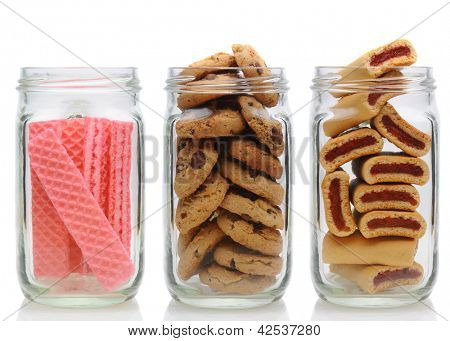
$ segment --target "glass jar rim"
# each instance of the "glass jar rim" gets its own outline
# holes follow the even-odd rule
[[[281,67],[168,67],[169,73],[166,83],[166,91],[174,93],[218,93],[237,94],[260,93],[286,93],[289,89],[287,85],[288,83],[285,77],[285,69]],[[220,74],[229,73],[236,75],[236,77],[228,80],[222,80],[218,82],[206,84],[194,82],[204,80],[198,79],[190,73],[183,75],[183,71],[188,71],[190,70],[205,70],[205,74],[218,73]],[[255,77],[246,77],[243,70],[262,70],[269,71],[269,75],[263,75]]]
[[[390,67],[389,70],[383,70],[383,75],[379,77],[375,78],[368,76],[366,67],[359,66],[315,66],[315,76],[312,81],[311,89],[321,91],[327,91],[344,94],[349,93],[368,92],[385,93],[389,92],[400,93],[425,92],[430,92],[435,89],[434,80],[432,74],[433,68],[426,66]],[[370,67],[371,70],[379,69],[379,67]],[[353,72],[355,76],[350,76]],[[363,71],[361,74],[357,71]]]
[[[94,91],[99,92],[138,92],[140,89],[138,76],[136,67],[42,67],[22,67],[20,75],[19,84],[17,88],[20,91],[77,91],[90,92]]]

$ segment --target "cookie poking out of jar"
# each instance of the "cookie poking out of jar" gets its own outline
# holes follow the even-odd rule
[[[379,184],[369,185],[363,182],[358,182],[354,187],[352,197],[352,203],[357,211],[361,213],[377,210],[392,210],[413,211],[420,205],[420,197],[418,191],[414,186],[407,184]]]
[[[343,70],[339,73],[341,76],[341,80],[346,82],[357,79],[360,80],[371,78],[376,78],[397,67],[413,65],[416,62],[417,56],[415,49],[409,41],[404,39],[400,39],[379,47],[368,52],[363,55],[350,64]]]
[[[401,117],[392,105],[386,104],[381,110],[379,114],[373,120],[373,126],[378,132],[392,143],[409,155],[417,157],[420,157],[428,153],[431,147],[431,137],[413,126]]]
[[[320,162],[327,172],[332,172],[346,163],[360,157],[381,152],[383,145],[383,141],[379,133],[373,129],[365,128],[352,131],[338,137],[331,139],[325,143],[320,152]]]
[[[355,231],[357,227],[352,214],[350,206],[349,191],[349,176],[344,170],[339,170],[325,175],[325,176],[322,182],[322,193],[324,204],[327,224],[330,232],[339,237],[344,237],[350,235]]]
[[[193,80],[198,80],[205,77],[208,74],[217,72],[216,68],[237,67],[236,61],[234,56],[224,52],[219,52],[191,64],[180,73],[180,76],[190,76],[194,78]]]
[[[360,231],[365,238],[374,238],[382,236],[396,236],[420,239],[424,235],[426,228],[426,222],[422,216],[417,212],[387,211],[373,211],[364,214],[359,218],[358,227]]]
[[[400,155],[380,155],[370,157],[363,161],[360,172],[362,179],[369,184],[373,184],[385,182],[395,182],[422,185],[425,185],[429,179],[429,167],[423,160],[418,158]]]
[[[410,266],[402,267],[398,267],[378,265],[330,265],[330,271],[339,275],[355,283],[365,292],[371,294],[382,292],[399,286],[414,285],[419,284],[423,277],[423,267],[415,262]]]
[[[178,106],[181,110],[197,107],[207,102],[234,93],[233,87],[239,78],[236,74],[229,73],[219,74],[214,74],[210,73],[202,79],[186,83],[182,88],[177,100]]]
[[[264,88],[259,92],[255,91],[253,95],[259,102],[268,107],[273,107],[277,105],[279,98],[279,94],[273,91],[273,85],[270,81],[271,73],[265,62],[258,53],[252,46],[248,45],[234,44],[232,48],[236,61],[237,65],[242,68],[242,71],[246,78],[262,78],[262,82],[253,81],[252,84],[256,87]]]

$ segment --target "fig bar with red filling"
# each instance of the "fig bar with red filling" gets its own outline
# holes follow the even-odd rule
[[[327,224],[330,232],[337,236],[342,237],[350,235],[355,231],[357,227],[352,214],[350,206],[349,193],[349,176],[344,170],[338,170],[325,176],[322,182],[322,192],[325,209]]]
[[[396,182],[423,185],[427,183],[429,178],[429,169],[426,163],[422,159],[400,155],[380,155],[370,157],[363,162],[361,168],[361,175],[364,181],[370,184],[373,184],[383,182]]]
[[[396,67],[413,65],[417,58],[416,51],[410,42],[404,39],[400,39],[372,50],[363,55],[350,64],[347,68],[340,72],[341,77],[346,81],[357,79],[376,78],[382,75]]]
[[[414,211],[418,206],[420,202],[420,197],[418,191],[414,186],[407,184],[381,184],[369,185],[360,181],[354,188],[352,195],[352,202],[355,208],[358,212],[363,213],[375,210],[391,210]]]
[[[332,172],[344,164],[360,157],[381,152],[383,145],[382,137],[374,129],[366,128],[355,130],[335,138],[331,139],[325,143],[320,152],[320,162],[327,172]]]
[[[397,286],[414,285],[418,284],[421,280],[423,276],[423,269],[421,265],[415,262],[411,266],[403,267],[398,267],[378,265],[330,265],[330,271],[339,275],[357,284],[361,289],[367,293],[372,294],[384,291],[393,288]]]
[[[373,125],[381,135],[388,139],[388,140],[406,153],[413,156],[419,157],[427,154],[431,146],[431,137],[428,135],[417,129],[406,121],[400,116],[392,105],[386,104],[381,110],[379,115],[376,116],[373,120]]]
[[[378,115],[381,109],[386,104],[388,100],[397,95],[394,93],[389,93],[375,92],[373,93],[357,93],[342,97],[330,110],[333,112],[334,116],[324,122],[323,129],[326,136],[334,137],[343,132],[373,118]]]
[[[328,264],[381,264],[393,266],[409,266],[413,263],[418,243],[417,239],[398,237],[382,237],[367,239],[358,231],[347,237],[337,237],[328,232],[323,239],[322,254],[323,263]]]
[[[397,236],[420,239],[424,235],[426,228],[426,222],[420,214],[416,212],[390,211],[372,211],[361,216],[358,223],[358,227],[362,235],[366,238],[373,238],[381,236]]]

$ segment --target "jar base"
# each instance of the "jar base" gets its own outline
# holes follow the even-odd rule
[[[172,297],[177,301],[190,306],[201,308],[224,309],[246,309],[260,307],[275,302],[282,298],[284,291],[280,291],[278,290],[258,295],[244,296],[246,295],[220,295],[210,296],[188,295],[183,292],[176,292],[170,289],[169,291]]]

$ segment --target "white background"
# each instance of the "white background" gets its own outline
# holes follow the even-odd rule
[[[450,83],[450,5],[415,28],[422,20],[444,5],[444,1],[309,1],[145,1],[80,0],[72,1],[0,1],[0,103],[1,107],[0,142],[0,175],[2,180],[0,195],[0,318],[4,318],[19,308],[23,300],[16,277],[15,258],[15,116],[17,100],[16,87],[20,66],[85,66],[80,60],[5,7],[4,3],[90,64],[97,66],[138,66],[143,89],[140,100],[164,115],[166,100],[164,84],[168,66],[182,66],[218,51],[230,51],[231,43],[250,43],[264,56],[269,66],[286,67],[291,89],[289,95],[291,109],[295,110],[307,103],[312,96],[309,87],[315,65],[344,65],[367,50],[396,39],[412,29],[406,36],[414,43],[418,52],[418,65],[432,66],[438,87],[437,98],[441,116],[441,180],[440,267],[437,285],[428,302],[442,317],[420,304],[401,309],[381,310],[362,310],[341,308],[319,301],[310,282],[309,259],[309,226],[304,220],[294,217],[293,274],[289,289],[281,302],[259,309],[229,312],[195,309],[173,302],[165,287],[163,271],[163,236],[162,213],[156,214],[146,222],[146,266],[143,284],[135,300],[113,308],[83,311],[58,309],[32,305],[9,317],[8,321],[26,320],[143,320],[148,324],[158,324],[165,320],[290,320],[297,323],[315,320],[437,320],[450,319],[450,268],[448,264],[450,257],[449,207],[450,141],[449,103]],[[296,169],[294,209],[309,217],[309,185],[304,183]],[[309,108],[305,107],[294,118],[295,151],[299,150],[301,140],[309,134]],[[160,175],[156,181],[147,185],[146,213],[150,214],[162,205],[162,180]],[[146,133],[161,140],[164,121],[142,106],[146,124]],[[31,328],[0,324],[0,331],[32,334],[34,328],[44,329],[41,324]],[[162,158],[160,144],[157,169],[150,163],[146,164],[148,176],[157,171],[161,176]],[[67,334],[69,340],[84,330],[97,331],[100,326],[91,324]],[[301,160],[304,168],[309,172],[309,150]],[[329,328],[348,334],[348,329],[329,323]],[[104,332],[121,324],[100,325]],[[391,324],[386,325],[393,334],[401,332]],[[52,324],[51,330],[65,330]],[[428,326],[429,332],[436,332],[436,327]],[[417,326],[404,327],[412,332]],[[352,323],[355,333],[360,329]]]

